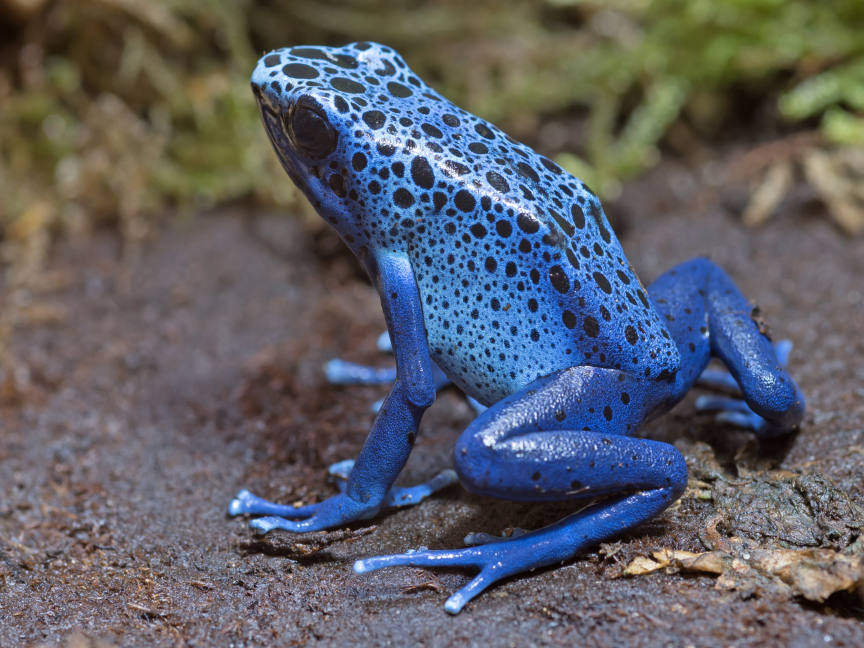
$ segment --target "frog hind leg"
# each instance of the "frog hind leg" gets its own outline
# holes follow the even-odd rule
[[[724,270],[708,259],[698,258],[684,263],[666,272],[649,287],[648,292],[655,309],[665,318],[668,330],[677,344],[682,360],[681,369],[678,373],[672,402],[677,402],[701,377],[719,386],[739,389],[744,400],[704,396],[696,406],[703,410],[720,410],[719,420],[752,429],[762,438],[772,438],[795,430],[804,416],[805,404],[803,396],[785,367],[791,345],[785,341],[773,346],[758,315],[758,310],[747,300]],[[712,371],[704,372],[711,356],[719,358],[729,370],[728,374]]]
[[[354,563],[358,574],[389,566],[406,565],[476,568],[481,571],[468,585],[449,598],[444,608],[453,614],[495,581],[527,570],[568,560],[582,550],[634,528],[661,513],[683,493],[687,483],[687,467],[680,453],[669,444],[626,436],[635,432],[646,418],[669,397],[670,381],[654,381],[611,369],[575,366],[541,378],[493,405],[470,424],[457,443],[454,453],[457,471],[464,486],[474,493],[512,500],[536,502],[608,497],[545,528],[490,542],[491,537],[479,533],[469,537],[476,546],[450,551],[427,551],[369,558]]]

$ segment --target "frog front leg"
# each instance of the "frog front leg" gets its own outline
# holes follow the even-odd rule
[[[361,573],[396,565],[405,565],[477,568],[480,574],[445,603],[445,610],[456,614],[470,600],[499,579],[532,569],[568,560],[582,550],[634,528],[661,513],[683,493],[687,483],[687,467],[680,453],[669,444],[624,436],[635,431],[669,399],[672,387],[669,381],[655,381],[616,370],[576,366],[539,379],[493,405],[468,427],[457,443],[454,456],[459,477],[467,489],[478,494],[519,501],[544,502],[609,497],[550,526],[497,542],[455,550],[431,551],[369,558],[355,562],[355,572]]]
[[[352,467],[344,491],[318,504],[295,509],[270,503],[243,492],[230,504],[229,513],[264,513],[305,519],[297,522],[278,517],[267,517],[254,520],[249,525],[263,533],[276,528],[294,531],[315,531],[341,525],[354,520],[371,517],[388,503],[388,496],[411,451],[422,415],[435,399],[435,387],[418,290],[408,256],[398,253],[387,253],[368,258],[367,266],[378,290],[387,323],[394,345],[397,369],[397,377],[375,420],[357,459]]]

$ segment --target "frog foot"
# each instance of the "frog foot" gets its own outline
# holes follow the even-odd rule
[[[355,561],[354,573],[363,574],[382,568],[397,566],[447,567],[467,567],[481,570],[467,585],[448,598],[444,606],[446,611],[452,614],[460,612],[467,603],[496,581],[541,566],[557,563],[570,558],[574,552],[569,546],[569,532],[565,524],[557,523],[545,528],[515,536],[500,538],[486,534],[469,534],[469,537],[482,537],[484,544],[456,550],[419,551],[401,554],[380,556]]]
[[[701,396],[696,399],[695,407],[699,411],[718,411],[714,419],[719,423],[725,423],[757,432],[763,431],[767,425],[766,420],[754,412],[743,400],[716,396]]]
[[[697,381],[697,385],[737,392],[741,392],[739,386],[736,380],[729,372],[724,369],[704,369]],[[784,368],[788,366],[789,357],[793,347],[793,343],[789,340],[780,340],[774,344],[774,350],[778,363]]]
[[[503,530],[500,536],[495,536],[490,534],[473,532],[466,535],[463,541],[466,546],[477,546],[499,542],[525,535],[529,531],[515,527],[511,527]]]
[[[339,489],[340,494],[321,503],[304,506],[285,505],[277,504],[256,496],[246,490],[241,490],[229,506],[229,515],[250,514],[262,514],[268,516],[251,521],[249,526],[263,534],[275,529],[294,531],[317,531],[359,519],[364,520],[375,516],[381,508],[410,506],[419,503],[438,491],[459,481],[454,470],[444,470],[428,482],[412,487],[394,487],[390,489],[382,504],[374,507],[361,507],[346,494],[347,485],[354,463],[353,459],[335,463],[327,469]],[[286,517],[305,521],[296,523]]]

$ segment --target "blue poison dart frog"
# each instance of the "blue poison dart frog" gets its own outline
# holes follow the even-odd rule
[[[356,459],[332,466],[342,492],[320,503],[298,508],[270,503],[243,490],[231,504],[230,513],[264,514],[250,523],[257,530],[318,531],[374,516],[382,507],[412,504],[457,479],[472,493],[518,501],[543,502],[586,499],[599,501],[547,527],[504,538],[471,533],[462,549],[412,552],[357,560],[353,569],[360,574],[391,566],[468,567],[480,573],[446,601],[445,609],[454,614],[497,579],[568,560],[581,551],[633,529],[662,513],[684,492],[689,474],[682,455],[671,445],[634,436],[643,424],[670,410],[699,379],[713,355],[730,371],[706,373],[705,380],[738,388],[744,400],[710,397],[699,402],[703,409],[722,409],[725,420],[752,428],[761,439],[786,434],[800,425],[805,409],[803,396],[785,368],[786,347],[775,351],[759,315],[722,269],[704,257],[682,263],[644,289],[608,223],[599,200],[584,183],[485,121],[455,106],[418,78],[393,49],[363,41],[340,48],[304,47],[276,50],[259,59],[251,84],[268,136],[287,174],[362,262],[379,293],[396,362],[395,380]],[[450,380],[486,409],[463,432],[454,450],[455,471],[446,471],[427,484],[410,488],[393,487],[412,449],[423,412],[435,401],[436,387]]]

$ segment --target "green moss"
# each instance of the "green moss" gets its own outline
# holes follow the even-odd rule
[[[864,4],[855,0],[614,0],[606,3],[583,0],[401,0],[293,0],[282,3],[247,0],[139,0],[113,4],[89,0],[57,0],[17,20],[18,55],[0,69],[0,222],[10,224],[38,199],[56,203],[58,215],[70,206],[83,209],[90,220],[147,216],[172,205],[210,205],[248,195],[266,204],[293,206],[299,198],[281,171],[263,133],[248,85],[248,76],[260,51],[280,46],[311,43],[338,45],[355,40],[378,40],[397,48],[416,71],[458,104],[496,123],[519,138],[543,142],[539,127],[550,119],[584,118],[584,134],[560,146],[546,141],[546,147],[605,196],[614,197],[621,182],[657,161],[657,147],[673,123],[683,119],[697,132],[715,129],[743,83],[757,96],[780,92],[778,110],[791,124],[818,117],[830,141],[861,145],[864,104]]]

